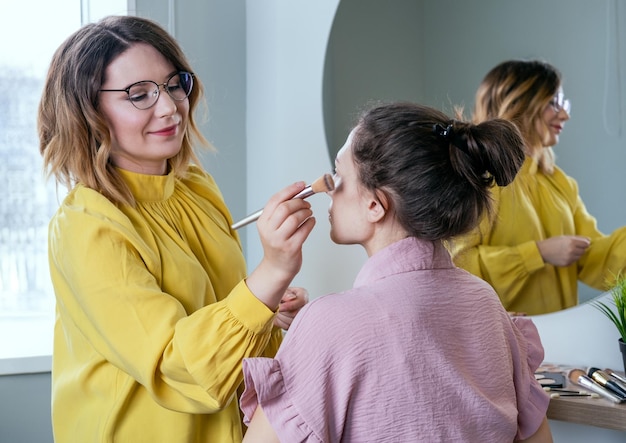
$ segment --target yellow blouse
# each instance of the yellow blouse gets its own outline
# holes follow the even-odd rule
[[[79,185],[70,192],[51,221],[49,231],[49,259],[57,303],[52,374],[52,417],[55,442],[241,442],[242,430],[236,390],[242,382],[241,361],[245,356],[273,356],[281,340],[281,330],[272,326],[274,313],[250,293],[245,283],[246,270],[238,235],[230,229],[231,217],[212,178],[198,168],[191,167],[187,178],[181,180],[172,176],[152,176],[120,171],[138,200],[136,207],[117,206],[95,191]]]
[[[578,280],[600,290],[607,290],[606,283],[626,265],[626,228],[619,228],[608,236],[598,230],[595,218],[588,213],[579,195],[576,181],[557,167],[553,175],[542,174],[533,158],[527,158],[514,181],[508,187],[494,187],[493,192],[495,216],[491,218],[485,216],[477,229],[469,234],[455,239],[448,245],[456,264],[490,283],[495,288],[506,310],[536,314],[548,313],[576,305],[578,301]],[[544,263],[535,242],[558,235],[578,235],[591,237],[591,245],[578,262],[566,267],[557,267]]]

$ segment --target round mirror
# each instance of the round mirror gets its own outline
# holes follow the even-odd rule
[[[578,181],[581,195],[590,213],[597,217],[599,229],[607,233],[626,223],[626,205],[621,204],[622,190],[626,188],[626,176],[621,165],[626,163],[626,152],[623,132],[626,104],[624,77],[626,70],[625,48],[617,44],[625,38],[626,10],[613,0],[601,4],[580,0],[528,0],[524,2],[493,0],[462,2],[451,0],[396,0],[392,2],[341,0],[332,27],[325,60],[323,93],[325,130],[331,161],[344,142],[360,109],[372,101],[408,100],[430,105],[451,114],[455,105],[462,105],[468,118],[472,110],[475,92],[483,77],[493,66],[507,59],[543,59],[555,65],[563,72],[565,93],[572,101],[572,114],[555,149],[558,165]],[[579,294],[580,302],[593,298],[601,292],[581,284]]]

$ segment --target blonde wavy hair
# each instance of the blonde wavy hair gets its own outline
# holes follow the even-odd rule
[[[190,65],[178,43],[157,23],[147,19],[133,16],[109,16],[96,23],[87,24],[66,39],[54,54],[48,72],[39,106],[37,122],[40,152],[43,157],[44,169],[47,176],[54,175],[57,182],[70,189],[79,183],[99,192],[116,204],[136,204],[133,195],[110,160],[111,139],[108,125],[98,107],[99,91],[104,81],[104,74],[107,67],[114,59],[134,44],[143,43],[151,45],[173,64],[176,70],[193,72]],[[193,149],[194,142],[212,148],[200,131],[194,118],[194,112],[203,95],[203,87],[199,79],[195,76],[193,88],[189,97],[189,114],[181,148],[177,155],[168,160],[169,170],[178,177],[183,177],[191,163],[200,163]]]
[[[555,159],[554,152],[551,147],[544,147],[543,140],[547,130],[542,132],[537,130],[537,125],[545,127],[542,117],[544,109],[558,92],[561,86],[561,74],[556,68],[547,62],[536,60],[509,60],[499,64],[486,74],[477,91],[473,119],[477,123],[494,118],[501,118],[511,121],[517,125],[524,139],[526,154],[537,159],[539,167],[544,173],[550,174],[554,171]]]

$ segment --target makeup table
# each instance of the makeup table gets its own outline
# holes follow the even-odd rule
[[[548,419],[580,424],[622,431],[626,431],[626,403],[616,404],[604,398],[572,397],[551,398],[547,414]],[[571,389],[581,389],[579,388],[570,386]]]
[[[576,368],[586,370],[591,366],[601,368],[612,368],[621,372],[623,365],[622,356],[619,349],[614,325],[600,312],[591,303],[587,302],[572,308],[549,314],[532,316],[533,321],[537,327],[545,351],[543,367],[561,368],[561,371]],[[626,404],[615,404],[603,398],[560,397],[551,399],[547,415],[554,425],[553,433],[555,442],[587,443],[591,442],[614,443],[626,443]],[[606,293],[596,299],[609,304],[612,300],[611,295]],[[582,388],[572,388],[568,379],[565,388],[577,390]]]

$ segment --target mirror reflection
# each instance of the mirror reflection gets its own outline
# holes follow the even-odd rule
[[[621,190],[626,186],[626,175],[620,170],[626,156],[623,131],[626,100],[623,93],[626,62],[625,49],[616,43],[625,35],[626,9],[615,0],[595,4],[581,0],[534,0],[525,2],[486,0],[459,3],[449,0],[395,0],[392,4],[373,1],[341,0],[331,31],[326,58],[324,89],[324,113],[329,154],[333,160],[337,149],[342,145],[358,111],[372,100],[412,100],[439,108],[450,113],[455,105],[464,106],[466,115],[471,114],[478,85],[489,70],[506,59],[536,59],[548,61],[561,71],[563,91],[573,104],[571,118],[564,126],[555,149],[557,166],[578,182],[579,192],[588,212],[597,219],[599,231],[609,233],[626,223],[626,206],[621,203]],[[585,302],[602,292],[579,283],[579,302]]]

